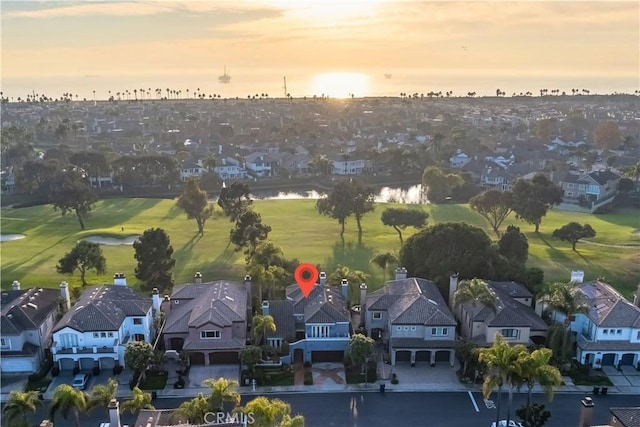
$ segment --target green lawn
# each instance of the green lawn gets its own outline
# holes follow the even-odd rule
[[[151,373],[150,372],[145,375],[145,379],[139,385],[140,390],[160,390],[165,389],[168,378],[167,372]]]
[[[170,236],[177,260],[174,272],[177,284],[190,281],[196,271],[201,271],[206,280],[223,279],[240,279],[245,274],[243,254],[235,252],[228,239],[231,223],[221,216],[206,223],[204,236],[198,236],[196,222],[188,220],[172,200],[150,199],[110,199],[100,201],[86,222],[87,230],[81,231],[75,216],[62,217],[49,206],[1,210],[1,229],[3,234],[25,234],[27,238],[0,243],[2,288],[8,288],[13,280],[19,280],[23,286],[57,287],[62,280],[78,285],[80,277],[59,275],[55,269],[56,262],[81,239],[88,236],[123,237],[142,233],[146,228],[163,227]],[[547,280],[569,280],[571,270],[583,269],[587,280],[602,276],[629,297],[640,280],[640,215],[636,209],[597,216],[570,212],[552,211],[543,219],[540,235],[533,234],[533,226],[516,221],[512,214],[504,224],[517,223],[529,238],[530,249],[529,266],[542,267]],[[364,217],[363,245],[358,247],[355,220],[348,221],[344,248],[339,236],[339,226],[337,222],[317,214],[314,200],[268,200],[254,202],[254,208],[273,229],[270,238],[284,250],[286,256],[320,265],[329,272],[339,263],[372,274],[368,284],[374,290],[382,285],[382,272],[367,262],[376,251],[398,251],[400,247],[397,232],[381,223],[380,214],[389,204],[378,204],[376,211]],[[108,272],[100,277],[89,272],[87,279],[89,283],[111,282],[114,272],[125,272],[129,284],[135,284],[133,250],[132,246],[103,246]],[[576,252],[572,251],[570,244],[551,239],[552,230],[571,221],[589,222],[599,235],[592,241],[608,245],[629,245],[623,248],[578,243]],[[490,236],[495,237],[484,219],[464,205],[427,205],[422,207],[430,213],[429,224],[445,221],[462,221],[484,228]],[[416,232],[412,229],[404,231],[405,238]]]

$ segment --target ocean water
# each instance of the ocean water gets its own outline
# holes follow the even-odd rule
[[[422,70],[410,69],[396,70],[390,69],[364,70],[277,70],[272,69],[260,70],[230,69],[231,82],[227,84],[219,83],[217,78],[223,71],[193,72],[185,74],[165,73],[142,75],[117,75],[45,76],[41,77],[9,78],[2,77],[0,81],[4,96],[25,98],[27,94],[43,94],[55,98],[69,92],[78,95],[78,99],[94,99],[105,99],[119,92],[130,91],[130,99],[134,98],[133,90],[151,89],[151,98],[156,98],[155,88],[162,88],[162,96],[166,96],[166,89],[181,90],[180,98],[187,98],[187,88],[191,99],[198,89],[207,96],[215,94],[225,98],[244,97],[265,94],[272,98],[285,96],[284,81],[286,76],[286,92],[297,98],[327,95],[331,97],[366,96],[398,96],[402,93],[428,96],[428,92],[453,92],[453,96],[464,96],[469,92],[476,92],[476,96],[494,96],[498,87],[508,95],[530,92],[537,96],[541,88],[562,90],[570,94],[572,88],[588,89],[591,94],[632,93],[640,88],[640,83],[637,76],[617,75],[530,75],[501,73],[492,75],[462,70]]]

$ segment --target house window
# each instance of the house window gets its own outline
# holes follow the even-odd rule
[[[134,318],[133,320],[133,324],[136,325],[141,325],[142,323],[142,319],[140,318]]]
[[[638,331],[637,336],[637,340],[640,340],[640,331]]]
[[[417,329],[417,327],[416,326],[412,326],[410,327],[411,331],[416,331]]]
[[[99,338],[99,333],[95,332],[93,334],[93,338]]]
[[[502,329],[501,331],[501,335],[505,338],[509,338],[514,339],[518,338],[518,330],[516,329]]]
[[[617,329],[616,334],[621,335],[622,333],[622,329]]]
[[[382,319],[382,313],[380,312],[374,312],[373,315],[373,319],[379,320]]]
[[[0,338],[0,347],[3,348],[10,348],[10,340],[6,338]]]
[[[106,332],[101,332],[100,335],[101,338],[106,338]]]
[[[603,332],[603,334],[607,335],[608,334],[608,330],[606,329],[604,329]]]
[[[201,339],[220,339],[220,331],[218,330],[210,330],[206,331],[201,331]]]
[[[399,332],[400,331],[402,331],[402,326],[397,326],[396,325],[395,330]]]
[[[114,333],[112,332],[108,332],[108,336],[109,338],[113,338],[114,337]]]
[[[615,332],[615,330],[614,329],[610,329],[610,334],[614,334]]]
[[[448,334],[448,328],[436,327],[438,328],[432,328],[431,332],[432,336],[447,336]]]
[[[403,326],[403,330],[405,331],[409,331],[409,326]]]

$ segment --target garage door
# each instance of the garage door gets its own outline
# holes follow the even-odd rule
[[[115,359],[111,358],[100,358],[100,363],[101,369],[113,369],[115,365]]]
[[[620,365],[630,366],[633,365],[634,355],[635,354],[629,353],[623,355],[620,361]]]
[[[450,358],[450,352],[448,351],[437,351],[435,357],[435,361],[438,362],[448,362]]]
[[[79,366],[82,371],[92,370],[96,364],[95,363],[94,359],[86,358],[81,358],[79,361]]]
[[[342,363],[344,360],[344,351],[312,351],[312,363],[317,362],[338,362]]]
[[[430,362],[430,352],[428,351],[417,351],[416,354],[416,362],[420,361],[423,362]]]
[[[60,369],[63,370],[71,370],[73,369],[75,365],[75,361],[72,359],[68,358],[64,358],[59,360]]]
[[[408,362],[410,361],[411,353],[410,351],[397,351],[396,354],[395,361],[398,362]]]
[[[10,372],[28,372],[30,373],[35,372],[35,369],[33,360],[29,358],[11,358],[3,357],[1,364],[1,371],[9,373]]]
[[[209,353],[209,364],[239,364],[239,356],[238,352],[216,352],[214,353]]]
[[[615,354],[611,353],[609,354],[605,354],[602,359],[601,364],[603,366],[612,366],[614,363],[615,358]]]
[[[191,365],[204,365],[205,361],[205,358],[203,353],[198,352],[196,353],[189,353],[189,360]]]

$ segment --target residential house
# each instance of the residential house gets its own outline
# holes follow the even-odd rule
[[[59,293],[54,289],[33,288],[21,291],[19,282],[14,280],[11,291],[2,291],[0,296],[1,310],[0,351],[0,372],[36,372],[48,353],[51,341],[51,334],[59,309],[58,301]]]
[[[588,201],[595,202],[607,199],[616,195],[620,178],[617,174],[608,170],[602,170],[580,175],[572,173],[567,173],[560,183],[564,192],[564,196],[569,199],[584,199]]]
[[[468,302],[454,309],[456,316],[460,323],[460,331],[462,336],[480,346],[487,347],[491,346],[495,340],[496,334],[500,333],[508,342],[515,344],[540,344],[545,342],[548,328],[545,322],[532,308],[533,300],[533,294],[523,285],[516,282],[504,282],[486,281],[489,289],[496,298],[495,311],[490,307],[477,302]],[[449,304],[453,308],[453,296],[458,287],[458,276],[453,274],[450,278],[449,295]]]
[[[291,285],[286,288],[286,299],[282,301],[272,300],[264,301],[262,306],[263,314],[273,315],[276,326],[276,331],[267,333],[267,343],[275,347],[281,346],[284,341],[289,341],[290,357],[280,358],[285,363],[293,361],[316,362],[343,362],[349,346],[351,335],[350,315],[348,308],[348,282],[343,280],[340,288],[326,286],[326,275],[323,271],[319,277],[319,283],[315,284],[306,298],[297,284]]]
[[[360,309],[365,315],[365,325],[368,335],[382,342],[388,348],[392,366],[399,362],[409,362],[413,366],[419,362],[429,363],[433,366],[438,362],[448,362],[450,366],[454,366],[455,358],[456,320],[440,293],[436,284],[428,280],[417,278],[407,278],[406,269],[397,269],[395,280],[386,283],[384,287],[366,296],[364,307]]]
[[[304,175],[309,173],[309,163],[310,159],[308,154],[300,153],[294,154],[285,154],[281,161],[281,167],[287,170],[292,175]]]
[[[181,181],[185,182],[190,178],[197,178],[201,176],[205,170],[199,162],[191,161],[184,161],[180,169],[180,177]]]
[[[246,346],[248,328],[252,313],[251,300],[251,277],[246,275],[244,283],[225,281],[202,282],[202,274],[196,273],[195,282],[175,287],[170,298],[166,297],[162,308],[165,314],[165,324],[163,335],[166,350],[185,351],[189,356],[190,363],[194,365],[207,365],[216,363],[239,363],[239,351]]]
[[[254,152],[255,153],[248,154],[245,158],[245,166],[247,173],[256,177],[268,177],[276,175],[278,172],[278,165],[279,159],[272,155],[271,154]]]
[[[600,368],[604,366],[614,366],[627,365],[637,367],[640,362],[640,284],[638,288],[633,303],[628,301],[610,285],[600,280],[576,284],[576,298],[589,309],[586,314],[579,313],[572,316],[571,329],[576,335],[577,346],[576,351],[576,359],[584,364],[588,364],[595,368]],[[553,314],[556,320],[563,321],[561,314]]]
[[[213,170],[220,178],[224,180],[231,179],[242,179],[246,178],[247,174],[245,169],[240,166],[240,162],[233,158],[230,157],[222,159],[222,165],[215,166]]]
[[[450,167],[453,168],[461,168],[471,161],[471,158],[460,149],[457,149],[455,155],[451,157],[449,161],[450,163]]]
[[[67,311],[53,329],[53,343],[51,349],[55,363],[63,370],[77,368],[88,370],[97,366],[101,368],[112,368],[116,365],[124,366],[124,355],[127,344],[132,341],[150,341],[154,338],[153,321],[153,312],[159,310],[160,300],[156,289],[152,298],[137,293],[126,285],[125,274],[115,273],[113,285],[99,285],[86,288],[76,303],[71,307],[69,290],[67,282],[61,282],[60,291]]]
[[[333,174],[342,176],[349,175],[361,175],[365,170],[366,163],[365,159],[349,159],[343,155],[339,155],[332,158],[333,164]]]
[[[485,188],[501,190],[502,191],[511,189],[512,186],[515,181],[516,177],[506,170],[499,167],[486,167],[480,177],[480,185]]]

